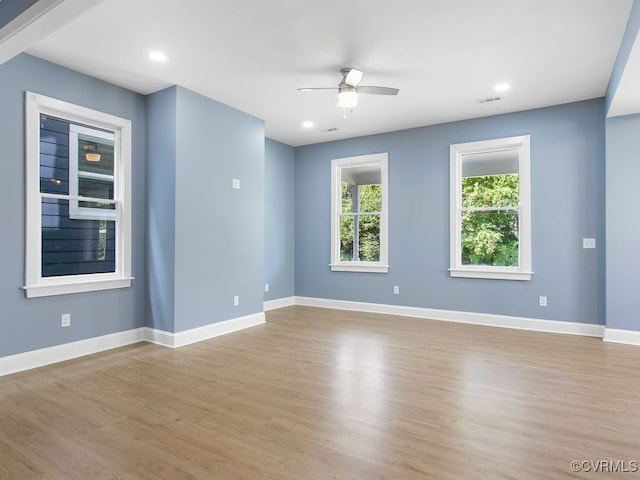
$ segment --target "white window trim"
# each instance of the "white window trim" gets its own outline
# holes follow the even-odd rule
[[[531,269],[531,196],[530,173],[530,135],[519,136],[475,142],[452,144],[450,149],[450,277],[459,277],[526,281],[531,279],[533,273]],[[468,265],[461,265],[462,246],[461,241],[462,181],[462,159],[464,155],[502,150],[508,150],[517,149],[519,158],[519,267],[503,267]]]
[[[25,284],[23,288],[27,298],[130,287],[132,278],[131,273],[131,148],[132,142],[131,121],[48,97],[30,92],[26,92],[25,105],[26,157],[26,211]],[[116,272],[49,277],[41,276],[42,248],[41,222],[40,167],[40,114],[47,115],[105,130],[113,131],[115,135],[116,151],[114,195],[116,206]]]
[[[388,259],[388,153],[378,153],[332,160],[331,169],[331,258],[330,267],[332,271],[351,272],[387,273],[389,268]],[[352,167],[360,165],[370,165],[379,163],[381,170],[382,207],[380,218],[380,262],[374,262],[340,261],[340,230],[339,225],[341,209],[340,193],[341,189],[341,177],[340,172],[342,167]]]

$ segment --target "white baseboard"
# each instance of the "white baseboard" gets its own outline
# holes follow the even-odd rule
[[[288,306],[297,305],[405,316],[443,321],[545,332],[600,337],[605,341],[640,346],[640,332],[606,328],[599,325],[488,314],[452,311],[413,307],[335,300],[296,296],[265,302],[265,311]],[[181,332],[173,333],[145,327],[64,344],[8,356],[0,357],[0,376],[6,375],[68,360],[139,342],[144,341],[172,348],[176,348],[265,323],[265,313],[259,313],[237,318]]]
[[[145,327],[121,332],[115,333],[45,348],[4,357],[0,357],[0,376],[6,375],[72,359],[143,341],[145,336]]]
[[[265,316],[264,312],[236,318],[180,332],[174,333],[148,328],[146,330],[145,341],[172,348],[176,348],[180,347],[226,334],[265,323]]]
[[[640,331],[634,331],[617,329],[607,328],[605,331],[603,340],[607,342],[626,344],[640,346]]]
[[[298,305],[394,315],[405,316],[427,319],[460,323],[506,328],[597,337],[602,338],[604,334],[604,326],[600,325],[509,316],[433,309],[417,307],[412,307],[326,299],[306,297],[295,297],[295,304]]]
[[[290,297],[285,297],[277,299],[264,302],[263,310],[268,311],[276,309],[296,305],[296,297],[292,296]]]
[[[265,314],[261,312],[256,314],[237,318],[181,332],[173,333],[145,327],[45,348],[4,357],[0,357],[0,376],[6,375],[68,360],[139,342],[144,341],[172,348],[176,348],[257,325],[265,323]]]

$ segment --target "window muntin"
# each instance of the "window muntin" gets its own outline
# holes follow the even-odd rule
[[[386,153],[332,160],[332,257],[331,268],[335,271],[354,271],[383,273],[388,271],[387,252],[387,203],[388,157]]]
[[[478,278],[529,280],[531,275],[529,149],[529,136],[509,138],[461,144],[451,145],[451,275]]]
[[[127,287],[131,284],[131,225],[130,202],[131,122],[123,119],[47,97],[27,92],[26,99],[26,170],[27,198],[26,221],[26,296],[33,297]],[[87,153],[96,153],[96,146],[101,152],[100,161],[94,156],[88,158]],[[91,152],[83,147],[92,142]]]

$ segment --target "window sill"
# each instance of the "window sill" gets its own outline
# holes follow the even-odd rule
[[[33,298],[49,296],[105,290],[130,287],[133,277],[122,278],[94,280],[88,281],[89,280],[81,281],[60,283],[59,281],[55,283],[39,284],[27,285],[22,287],[25,291],[26,298]]]
[[[450,269],[449,271],[451,277],[475,278],[482,279],[515,280],[516,281],[529,281],[534,272],[499,270],[475,269]]]
[[[359,272],[368,273],[387,273],[390,265],[383,265],[379,263],[361,262],[343,262],[345,263],[334,264],[330,264],[331,271]]]

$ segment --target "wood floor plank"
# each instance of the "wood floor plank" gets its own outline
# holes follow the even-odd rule
[[[0,479],[168,479],[370,480],[375,479],[551,479],[596,478],[597,472],[572,472],[572,460],[640,462],[640,348],[604,343],[598,339],[457,324],[402,317],[295,306],[269,312],[264,325],[173,350],[147,344],[139,344],[0,378]],[[615,478],[640,478],[640,472],[616,472]]]

